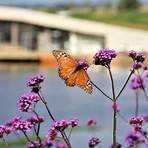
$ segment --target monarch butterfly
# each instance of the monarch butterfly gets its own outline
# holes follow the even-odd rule
[[[56,59],[58,64],[58,69],[59,75],[61,79],[65,80],[66,85],[72,87],[77,86],[81,88],[88,93],[92,93],[92,85],[90,81],[90,79],[88,75],[81,65],[80,65],[78,61],[73,58],[69,55],[62,51],[58,50],[53,50],[52,53]]]

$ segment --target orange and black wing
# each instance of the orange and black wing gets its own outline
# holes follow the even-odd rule
[[[76,85],[84,90],[88,93],[91,93],[92,91],[92,86],[90,82],[89,76],[88,75],[84,69],[81,69],[76,71],[76,69],[79,65],[78,62],[69,55],[64,52],[63,52],[59,50],[55,50],[54,49],[53,54],[55,57],[58,63],[59,76],[63,79],[65,80],[66,85],[72,87]]]
[[[58,50],[55,50],[54,49],[53,54],[55,57],[58,63],[58,65],[59,75],[62,79],[67,80],[70,76],[75,70],[78,65],[78,62],[69,55],[62,51]]]
[[[85,70],[82,69],[72,74],[69,78],[69,80],[68,78],[65,82],[67,86],[75,86],[76,85],[81,88],[88,93],[92,93],[93,88],[91,82],[90,84],[90,79],[88,75]]]

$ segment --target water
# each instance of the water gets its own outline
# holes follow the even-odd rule
[[[87,141],[93,136],[98,136],[101,140],[101,147],[105,148],[109,147],[112,142],[112,107],[112,102],[108,99],[107,99],[99,92],[95,88],[91,95],[87,94],[79,88],[75,87],[74,88],[66,87],[63,81],[59,77],[56,69],[43,69],[36,66],[27,66],[21,65],[12,67],[12,66],[1,68],[0,75],[0,97],[1,101],[0,106],[0,125],[6,120],[10,119],[16,115],[20,115],[25,117],[29,116],[25,113],[21,113],[17,110],[16,103],[19,96],[30,91],[30,89],[26,87],[26,81],[30,75],[39,73],[43,74],[46,78],[42,86],[43,95],[47,100],[51,110],[54,115],[57,119],[69,119],[73,117],[77,117],[80,121],[80,125],[85,126],[87,121],[92,118],[96,119],[98,123],[98,131],[81,130],[83,131],[74,131],[71,138],[71,141],[74,148],[87,148]],[[121,109],[121,113],[128,119],[134,115],[134,109],[135,105],[134,94],[127,86],[120,98],[119,102]],[[111,95],[110,86],[110,81],[108,77],[108,73],[105,71],[99,71],[95,72],[89,71],[89,73],[91,80],[101,87],[107,94]],[[120,118],[118,118],[118,141],[123,144],[123,148],[126,147],[125,138],[128,130],[133,130]],[[116,92],[118,92],[123,84],[125,80],[128,75],[128,70],[120,70],[113,71],[115,82],[116,88]],[[147,104],[143,95],[140,98],[140,113],[142,114],[147,113]],[[52,121],[47,120],[43,127],[41,132],[43,136],[47,134],[48,129]],[[37,108],[39,113],[45,116],[46,120],[48,118],[46,110],[43,108],[42,104],[38,104]]]

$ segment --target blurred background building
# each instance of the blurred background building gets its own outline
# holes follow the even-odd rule
[[[87,55],[92,54],[96,51],[102,48],[112,48],[118,51],[125,51],[133,49],[136,50],[142,50],[147,51],[148,44],[147,41],[148,35],[148,31],[140,28],[131,27],[124,26],[117,24],[105,22],[103,21],[97,22],[89,20],[80,19],[81,15],[85,12],[90,12],[89,14],[96,12],[98,13],[98,9],[102,11],[102,15],[106,15],[105,11],[110,8],[111,12],[110,13],[118,11],[117,9],[135,9],[139,7],[138,2],[134,0],[133,4],[126,2],[123,0],[121,2],[117,1],[91,1],[80,1],[82,2],[74,1],[57,3],[36,1],[36,3],[32,1],[30,2],[19,2],[15,1],[11,2],[1,1],[0,12],[0,58],[4,59],[8,58],[12,56],[18,58],[22,57],[34,58],[38,58],[39,54],[45,53],[46,55],[50,51],[59,48],[63,50],[67,50],[71,53],[75,55]],[[72,16],[78,16],[78,18],[70,17]],[[27,8],[31,8],[36,10],[27,9]],[[45,11],[47,12],[41,12],[41,10]],[[147,3],[144,0],[143,3]],[[16,7],[17,6],[22,7],[20,8]],[[83,13],[80,15],[79,12]],[[28,7],[26,8],[21,8],[23,7]],[[51,14],[54,12],[56,14]],[[47,13],[50,11],[51,13]],[[94,16],[97,14],[93,14]]]

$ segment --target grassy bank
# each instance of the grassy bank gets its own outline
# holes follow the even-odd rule
[[[138,28],[146,30],[148,30],[148,11],[137,11],[139,10],[131,11],[113,11],[101,10],[97,10],[93,11],[93,10],[86,9],[82,11],[79,10],[75,11],[71,11],[70,14],[73,17],[84,19],[95,21],[108,23],[113,24],[125,26],[134,28]]]
[[[66,14],[76,18],[84,19],[94,21],[101,22],[118,25],[141,29],[148,30],[148,7],[144,7],[139,10],[127,11],[121,11],[113,9],[114,10],[102,8],[89,8],[83,7],[81,8],[74,8],[68,9],[52,8],[40,9],[41,11],[45,11],[49,13],[60,13],[61,11],[65,13],[63,14]]]

